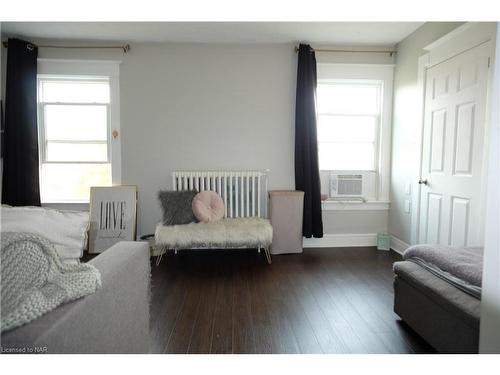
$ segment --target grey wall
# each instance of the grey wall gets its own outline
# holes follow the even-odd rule
[[[40,57],[60,57],[83,58],[122,59],[120,70],[121,137],[122,157],[122,183],[137,185],[139,193],[138,209],[138,234],[152,233],[161,215],[156,196],[159,189],[171,187],[170,172],[177,169],[270,169],[269,184],[270,189],[289,189],[294,187],[293,166],[293,135],[295,75],[296,61],[292,45],[238,45],[176,44],[133,44],[130,53],[108,56],[100,53],[57,51],[41,50]]]
[[[3,103],[4,96],[3,89],[4,85],[3,82],[4,76],[3,71],[4,73],[2,55],[3,50],[3,46],[0,45],[0,97]],[[0,196],[1,198],[2,188],[2,183],[3,163],[3,158],[1,158],[0,161]],[[1,34],[1,22],[0,24],[0,36]],[[0,142],[0,152],[2,147]],[[3,138],[3,133],[2,136]]]
[[[5,110],[5,100],[4,102],[5,95],[4,91],[5,83],[4,85],[5,78],[6,56],[6,54],[4,54],[4,49],[2,45],[0,45],[0,99],[2,100],[4,112]],[[1,199],[2,190],[2,186],[3,164],[3,158],[1,158],[0,161],[0,197]],[[0,36],[2,27],[1,22],[0,24]],[[2,146],[0,141],[0,150]],[[0,38],[2,41],[3,39],[4,38]],[[3,138],[3,133],[2,136]]]
[[[131,45],[130,53],[124,54],[119,51],[46,49],[39,49],[39,58],[106,60],[121,60],[120,72],[122,183],[137,185],[139,193],[138,212],[138,235],[153,232],[161,214],[156,197],[158,189],[171,187],[170,171],[177,169],[270,169],[269,189],[294,189],[294,161],[293,157],[296,65],[295,45],[241,45],[140,43]],[[332,211],[323,213],[325,233],[371,233],[387,230],[387,211],[363,212]],[[370,56],[355,54],[343,54],[338,56],[344,62],[370,62]],[[318,61],[337,61],[334,55],[318,54]],[[36,40],[24,37],[36,43],[54,44],[58,41]],[[375,63],[392,63],[392,58],[385,57]],[[353,61],[353,55],[361,61]]]
[[[480,332],[480,353],[500,353],[500,308],[500,235],[498,229],[500,225],[500,166],[500,84],[500,28],[497,22],[494,65],[490,106],[491,111],[490,124],[488,176],[487,205],[484,258],[482,286]]]
[[[295,67],[293,47],[289,45],[273,46],[170,45],[164,46],[143,44],[134,47],[121,68],[122,179],[124,184],[137,184],[139,188],[139,233],[152,232],[160,216],[156,195],[160,188],[170,187],[170,171],[178,169],[270,169],[269,184],[270,189],[288,189],[294,187],[293,170],[293,138]]]
[[[411,213],[404,213],[404,200],[412,198],[405,193],[405,186],[412,182],[414,170],[412,150],[414,150],[413,144],[416,124],[415,119],[419,115],[415,111],[415,104],[419,99],[417,87],[418,58],[425,53],[424,47],[462,24],[463,23],[452,23],[442,22],[438,23],[426,23],[398,44],[395,70],[394,85],[391,173],[391,207],[389,213],[389,230],[391,234],[410,244],[411,234]]]
[[[346,210],[339,210],[337,211],[323,211],[323,218],[324,234],[364,234],[385,233],[388,229],[388,210],[354,210],[350,211]]]

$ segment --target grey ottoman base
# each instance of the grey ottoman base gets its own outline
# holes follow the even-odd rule
[[[411,262],[397,262],[394,267],[396,275],[394,282],[394,310],[405,322],[438,351],[442,353],[477,353],[479,338],[479,321],[480,301],[458,289]]]

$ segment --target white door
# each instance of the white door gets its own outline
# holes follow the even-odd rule
[[[482,245],[483,221],[483,167],[485,148],[485,117],[490,49],[490,43],[485,43],[427,69],[426,80],[421,178],[419,182],[421,185],[419,243],[439,244],[457,246],[467,246]]]

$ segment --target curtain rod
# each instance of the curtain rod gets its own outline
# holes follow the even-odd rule
[[[123,45],[119,46],[70,46],[48,45],[38,45],[32,44],[37,47],[46,48],[54,48],[75,49],[122,49],[123,53],[127,53],[130,49],[130,45],[128,44]],[[3,45],[6,48],[8,48],[8,42],[4,40]]]
[[[312,48],[311,46],[311,50],[315,52],[330,52],[351,53],[389,53],[390,55],[391,56],[398,52],[395,50],[357,50],[337,49],[332,49],[316,48]],[[295,52],[299,52],[299,47],[295,46]]]

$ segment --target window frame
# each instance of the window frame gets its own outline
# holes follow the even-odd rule
[[[111,86],[108,77],[88,76],[77,76],[59,75],[37,74],[37,81],[38,94],[37,105],[37,113],[39,132],[39,145],[40,163],[47,164],[106,164],[111,163],[111,128],[110,103],[92,102],[49,102],[41,101],[40,97],[41,81],[77,81],[79,80],[87,82],[105,82],[109,84],[111,91]],[[59,106],[69,105],[67,106],[101,106],[106,108],[106,134],[107,136],[105,141],[99,140],[86,140],[82,141],[70,140],[51,140],[50,142],[56,143],[79,144],[107,144],[107,159],[104,161],[50,161],[47,157],[47,144],[49,141],[47,137],[46,114],[45,108],[50,105]]]
[[[50,78],[50,80],[90,80],[100,81],[105,80],[109,82],[110,92],[109,103],[98,102],[94,103],[68,102],[41,102],[39,97],[37,97],[37,104],[39,151],[39,158],[40,176],[43,164],[110,164],[111,170],[111,185],[121,185],[121,148],[120,113],[119,68],[121,61],[46,59],[38,58],[37,95],[39,95],[40,80]],[[45,119],[41,120],[39,116],[45,116],[45,106],[50,104],[63,105],[101,105],[107,108],[107,140],[75,142],[89,144],[107,143],[107,161],[51,161],[47,160],[46,148],[47,136],[46,132]],[[67,209],[87,209],[89,204],[89,200],[81,201],[70,201],[61,199],[55,200],[42,200],[41,205]],[[63,141],[63,143],[73,143],[73,141]]]
[[[376,162],[376,171],[356,171],[358,172],[375,174],[375,182],[369,184],[368,190],[373,192],[372,197],[367,199],[376,202],[389,202],[390,192],[390,171],[392,119],[393,86],[394,68],[394,64],[326,62],[317,62],[317,81],[322,82],[330,80],[354,80],[381,81],[383,85],[380,100],[380,106],[381,110],[380,114],[379,129],[377,139]],[[344,173],[349,171],[338,171]]]
[[[357,113],[358,114],[340,113],[333,113],[316,111],[317,123],[320,116],[342,116],[349,117],[347,116],[366,117],[374,117],[376,125],[373,144],[374,146],[374,152],[373,165],[372,169],[337,169],[334,171],[353,172],[373,172],[378,173],[379,169],[378,160],[380,156],[380,138],[381,132],[382,110],[383,112],[382,103],[384,92],[384,84],[383,80],[377,79],[318,79],[317,85],[329,85],[327,84],[336,85],[340,84],[366,86],[376,86],[378,89],[377,105],[378,111],[376,114],[368,115]],[[344,143],[342,142],[323,142],[318,139],[318,147],[320,143]],[[331,169],[321,169],[320,170],[328,171]],[[366,143],[373,143],[371,142],[363,142]]]

